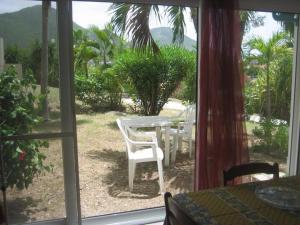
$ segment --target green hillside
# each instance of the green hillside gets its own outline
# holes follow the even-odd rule
[[[42,7],[43,6],[39,5],[31,7],[25,8],[17,12],[0,14],[0,37],[4,38],[5,47],[15,44],[22,48],[28,47],[32,44],[35,39],[41,41],[42,33]],[[151,32],[155,40],[161,45],[165,45],[172,44],[172,37],[173,33],[171,29],[167,27],[151,28]],[[57,34],[56,15],[56,9],[52,7],[49,11],[49,21],[48,25],[49,35],[49,40],[56,39]],[[185,35],[183,46],[188,49],[191,50],[195,49],[196,41],[186,36]],[[73,22],[74,29],[83,29],[83,28]]]
[[[41,5],[25,8],[17,12],[0,14],[0,37],[3,37],[4,39],[5,46],[15,44],[21,47],[26,47],[30,46],[33,41],[37,39],[37,40],[41,40],[42,34],[42,9]],[[52,8],[49,11],[49,22],[48,26],[49,32],[49,40],[56,39],[57,34],[56,15],[56,9]],[[74,24],[75,28],[80,27],[76,24]]]
[[[161,45],[167,45],[172,44],[173,33],[171,28],[165,27],[158,27],[160,28],[155,28],[151,29],[151,33],[155,41],[156,41]],[[182,46],[190,50],[195,50],[196,46],[196,41],[186,36],[185,35],[184,40]]]

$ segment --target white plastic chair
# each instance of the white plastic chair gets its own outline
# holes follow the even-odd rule
[[[126,125],[126,121],[120,119],[116,119],[117,123],[120,130],[125,140],[126,144],[127,154],[128,158],[129,186],[131,192],[133,189],[133,181],[135,176],[136,164],[139,163],[144,162],[157,161],[158,170],[159,178],[160,192],[163,193],[163,187],[164,183],[163,178],[163,170],[162,161],[164,157],[163,152],[158,146],[157,140],[155,136],[151,135],[151,136],[144,135],[140,132],[136,133]],[[136,141],[131,139],[131,137],[147,139],[153,139],[150,141]]]
[[[182,114],[183,118],[184,118],[184,122],[179,122],[177,128],[178,129],[171,128],[169,131],[169,135],[173,137],[172,161],[173,162],[175,162],[177,150],[181,150],[182,146],[182,139],[184,138],[188,140],[189,144],[189,156],[191,159],[192,155],[192,140],[193,134],[192,136],[193,127],[196,117],[196,106],[194,105],[188,105]]]

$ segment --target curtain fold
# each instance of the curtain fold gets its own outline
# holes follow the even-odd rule
[[[196,153],[195,190],[197,190],[219,186],[223,183],[223,170],[235,165],[248,162],[249,156],[247,146],[247,138],[244,120],[243,85],[243,77],[241,71],[241,50],[240,27],[240,19],[236,0],[204,0],[202,10],[201,47],[199,89],[200,96],[198,99],[199,112],[197,127],[197,135],[196,139],[197,145]]]

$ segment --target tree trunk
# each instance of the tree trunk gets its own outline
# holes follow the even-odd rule
[[[42,101],[42,115],[44,120],[49,120],[49,115],[48,94],[48,14],[50,6],[50,2],[48,1],[43,1],[42,4],[42,42],[41,63],[41,95],[43,96]]]
[[[87,79],[88,77],[88,62],[86,61],[84,61],[84,72]]]
[[[266,76],[267,74],[266,80],[267,78],[266,82],[267,96],[267,120],[270,120],[271,118],[271,100],[270,85],[269,69],[269,65],[267,65],[267,69],[266,73],[267,71]]]
[[[103,59],[103,63],[105,69],[107,65],[106,55],[106,52],[104,50]]]

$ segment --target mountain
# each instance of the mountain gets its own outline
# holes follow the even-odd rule
[[[0,14],[0,37],[4,38],[5,47],[7,46],[16,44],[20,47],[28,47],[32,44],[35,39],[41,41],[42,33],[42,5],[36,5],[36,6],[25,8],[21,10],[16,12]],[[172,39],[173,33],[171,28],[166,27],[152,28],[151,32],[155,40],[161,45],[165,45],[172,44]],[[49,11],[48,29],[49,31],[49,40],[56,39],[57,34],[56,13],[56,9],[52,7]],[[183,44],[184,47],[190,50],[195,49],[196,41],[186,36],[185,36]],[[74,23],[73,24],[73,29],[85,29]]]
[[[173,32],[171,28],[165,27],[158,27],[160,28],[155,28],[151,29],[151,33],[155,41],[159,43],[161,45],[167,45],[172,44]],[[196,41],[186,36],[184,36],[184,41],[182,45],[184,47],[190,50],[195,50],[196,46]]]
[[[16,12],[0,14],[0,37],[3,37],[5,46],[17,44],[20,47],[27,47],[31,45],[33,41],[37,39],[37,40],[41,41],[42,33],[42,6],[40,5],[26,8]],[[49,40],[56,39],[57,34],[56,13],[56,9],[52,8],[49,11],[48,27],[49,31]],[[74,28],[82,28],[74,22],[73,24]]]

